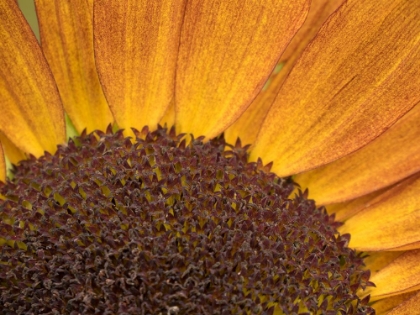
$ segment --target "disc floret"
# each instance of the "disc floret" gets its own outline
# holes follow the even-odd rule
[[[337,223],[302,192],[290,198],[295,185],[290,178],[283,179],[269,172],[269,166],[247,162],[247,147],[227,145],[221,137],[204,143],[203,138],[193,139],[187,144],[183,136],[162,128],[150,133],[146,128],[137,133],[136,142],[124,137],[122,131],[84,134],[58,149],[55,154],[23,161],[15,170],[15,178],[0,188],[0,226],[0,307],[8,314],[34,313],[39,314],[260,314],[373,314],[373,310],[356,296],[356,291],[370,284],[360,255],[347,247],[349,236],[337,234]]]

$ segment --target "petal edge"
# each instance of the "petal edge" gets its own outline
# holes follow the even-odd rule
[[[252,160],[262,157],[266,163],[274,160],[273,171],[280,176],[295,174],[329,163],[356,150],[370,142],[382,133],[420,101],[420,74],[420,21],[418,17],[420,10],[420,2],[401,0],[385,0],[370,2],[355,0],[347,0],[327,21],[299,59],[282,88],[264,122],[251,155]]]
[[[57,144],[65,143],[65,136],[64,115],[60,98],[51,72],[36,40],[33,33],[19,9],[15,1],[11,0],[0,1],[0,96],[0,106],[1,110],[0,121],[0,130],[17,146],[25,152],[38,156],[42,155],[44,151],[55,152]]]

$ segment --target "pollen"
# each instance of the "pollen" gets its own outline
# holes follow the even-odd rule
[[[364,268],[362,255],[348,248],[349,235],[341,235],[336,231],[339,224],[303,192],[292,194],[297,185],[289,178],[278,178],[263,162],[248,162],[248,146],[226,144],[222,136],[206,142],[203,137],[186,141],[185,136],[164,128],[149,133],[147,128],[136,132],[136,141],[124,137],[122,131],[113,133],[109,127],[106,132],[85,133],[61,146],[54,155],[47,154],[40,158],[23,161],[14,169],[14,178],[0,187],[0,308],[4,314],[148,314],[174,315],[193,314],[375,314],[366,299],[361,300],[356,293],[371,285],[368,272]]]

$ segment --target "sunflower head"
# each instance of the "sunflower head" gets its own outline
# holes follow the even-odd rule
[[[246,147],[227,145],[221,137],[203,144],[202,138],[194,139],[188,144],[172,130],[169,135],[163,127],[154,132],[134,132],[140,137],[133,143],[120,132],[112,134],[109,129],[107,133],[97,132],[79,137],[60,147],[55,154],[25,161],[16,169],[13,182],[2,186],[2,242],[8,245],[1,248],[0,286],[2,290],[0,300],[4,310],[17,310],[34,313],[70,313],[77,311],[86,314],[100,313],[183,314],[289,314],[298,313],[325,314],[336,309],[345,314],[369,314],[373,311],[355,293],[368,285],[369,272],[362,269],[362,257],[347,247],[349,235],[337,235],[337,223],[303,193],[288,199],[295,186],[291,180],[279,178],[260,163],[248,163]]]
[[[393,315],[405,314],[420,309],[420,266],[420,234],[418,226],[420,149],[418,145],[420,110],[420,25],[418,1],[402,0],[275,0],[97,0],[35,1],[40,30],[39,44],[14,0],[0,0],[0,282],[0,309],[8,314],[40,313],[53,314],[310,314],[381,314],[390,309]],[[12,165],[6,179],[4,155]],[[76,135],[69,140],[70,121]]]

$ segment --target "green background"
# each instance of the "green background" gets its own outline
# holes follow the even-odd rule
[[[39,42],[39,31],[37,19],[35,11],[34,1],[32,0],[18,0],[19,5],[23,13],[28,21],[34,32]],[[53,1],[55,0],[51,0],[49,1]]]

